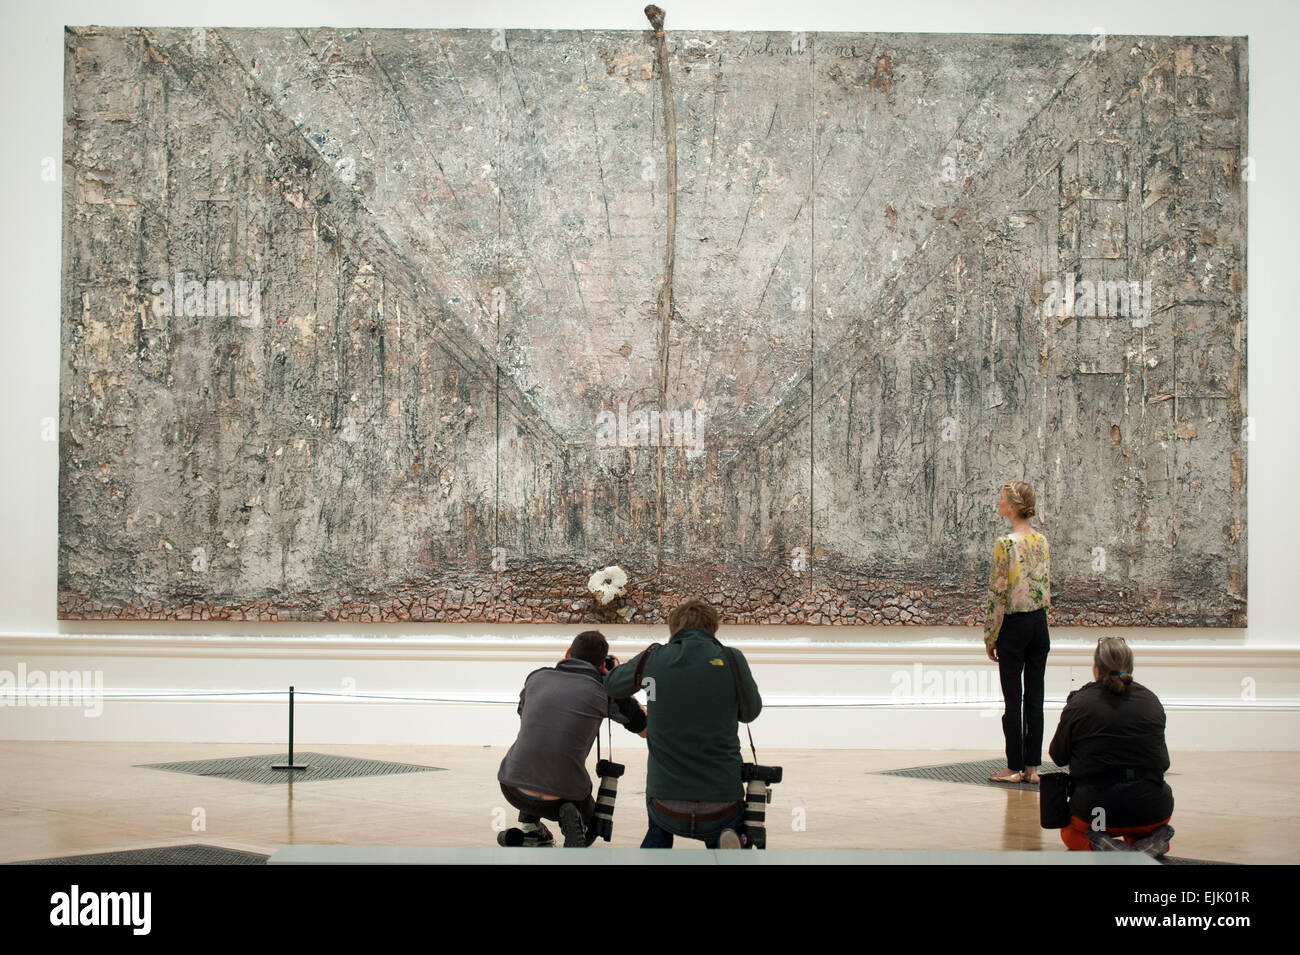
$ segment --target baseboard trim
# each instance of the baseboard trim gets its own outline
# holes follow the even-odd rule
[[[13,685],[0,693],[0,739],[45,740],[283,742],[287,727],[287,687],[296,686],[297,743],[394,743],[440,745],[507,745],[515,739],[519,687],[529,671],[562,658],[571,638],[397,635],[309,635],[33,634],[0,634],[0,671],[94,672],[100,680],[100,716],[90,717],[86,705],[39,705]],[[809,642],[736,638],[757,678],[766,705],[753,730],[765,746],[786,748],[997,749],[1001,744],[1001,701],[996,669],[975,639]],[[1169,715],[1169,746],[1189,750],[1300,750],[1300,647],[1133,640],[1138,679],[1158,693]],[[1055,633],[1047,674],[1048,736],[1068,691],[1091,678],[1093,636],[1085,631],[1079,640]],[[615,638],[610,650],[626,660],[649,641]]]
[[[0,661],[9,656],[37,655],[270,657],[288,659],[313,658],[393,660],[552,661],[561,657],[571,641],[564,637],[543,637],[294,635],[290,636],[178,634],[72,634],[0,633]],[[982,644],[974,630],[969,640],[875,640],[809,641],[738,639],[724,641],[744,651],[747,658],[774,663],[823,665],[832,662],[883,664],[931,661],[937,664],[977,662],[984,659]],[[1251,667],[1300,667],[1300,647],[1193,641],[1175,643],[1158,640],[1128,642],[1145,665],[1218,666],[1247,663]],[[1082,639],[1054,638],[1052,664],[1075,666],[1091,663],[1095,636]],[[610,651],[625,657],[644,648],[647,642],[614,637]]]

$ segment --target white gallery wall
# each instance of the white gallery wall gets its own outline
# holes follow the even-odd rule
[[[514,704],[525,674],[560,657],[577,627],[292,624],[66,623],[56,619],[62,99],[64,25],[592,28],[643,30],[647,24],[638,2],[340,2],[78,2],[51,2],[6,6],[0,38],[3,132],[0,136],[0,249],[7,339],[0,351],[0,739],[277,741],[286,732],[285,688],[298,688],[297,741],[488,745],[511,742],[517,723]],[[1095,2],[1087,4],[932,2],[884,7],[859,2],[668,2],[668,28],[811,31],[1239,35],[1249,37],[1249,140],[1256,178],[1249,186],[1247,411],[1256,427],[1246,455],[1249,627],[1243,630],[1119,629],[1137,651],[1136,675],[1167,704],[1170,749],[1300,749],[1300,627],[1291,601],[1299,590],[1300,504],[1297,500],[1300,321],[1287,297],[1300,244],[1294,228],[1300,216],[1294,160],[1300,153],[1293,52],[1300,6],[1289,2]],[[762,746],[1001,749],[997,668],[985,658],[977,628],[734,627],[719,635],[748,654],[767,706],[754,731]],[[1048,677],[1048,734],[1067,691],[1087,681],[1096,629],[1054,627]],[[82,684],[59,705],[29,705],[45,697],[3,692],[5,678],[56,673]],[[625,657],[666,634],[666,627],[606,626],[617,654]],[[42,177],[52,157],[56,178]]]

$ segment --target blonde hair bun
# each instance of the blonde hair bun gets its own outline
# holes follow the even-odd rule
[[[1003,485],[1007,492],[1008,502],[1019,516],[1026,519],[1032,517],[1036,514],[1034,490],[1030,484],[1018,481]]]

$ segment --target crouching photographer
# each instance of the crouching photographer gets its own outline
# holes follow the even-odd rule
[[[669,614],[670,641],[665,645],[654,645],[605,675],[605,689],[614,700],[628,699],[641,688],[647,691],[647,721],[648,767],[646,787],[649,826],[640,848],[672,848],[674,835],[702,840],[709,849],[764,846],[763,811],[768,798],[766,785],[780,780],[781,768],[743,763],[738,736],[738,722],[750,723],[762,710],[762,700],[743,654],[718,642],[719,613],[704,600],[690,599]],[[746,801],[746,783],[751,797]]]
[[[1173,792],[1163,777],[1171,765],[1165,738],[1166,716],[1162,704],[1152,691],[1133,680],[1134,654],[1122,637],[1102,636],[1094,652],[1093,681],[1069,694],[1048,753],[1057,765],[1069,767],[1069,774],[1044,774],[1040,803],[1040,820],[1045,828],[1059,828],[1063,842],[1071,850],[1141,851],[1158,858],[1167,852],[1174,831],[1170,825],[1174,804]]]
[[[527,676],[518,708],[521,723],[518,736],[500,764],[498,779],[503,795],[519,812],[519,825],[497,835],[500,846],[553,846],[554,838],[541,819],[559,821],[566,848],[590,846],[599,835],[609,840],[609,803],[613,797],[605,795],[606,783],[602,784],[603,809],[595,798],[585,764],[606,716],[623,724],[628,731],[646,736],[646,714],[634,700],[615,701],[606,694],[601,677],[618,662],[608,655],[608,642],[598,630],[580,633],[557,666],[539,669]],[[602,760],[602,773],[614,765]]]

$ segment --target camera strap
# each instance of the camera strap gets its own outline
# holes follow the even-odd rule
[[[739,718],[740,704],[742,695],[739,672],[734,652],[730,648],[718,643],[727,656],[733,684],[737,714]],[[653,651],[659,648],[661,644],[653,643],[643,651],[634,670],[633,683],[633,690],[641,689],[641,679],[646,662]],[[746,723],[746,729],[754,759],[757,764],[756,749],[754,745],[750,727]],[[612,754],[612,730],[611,732],[610,746]],[[598,757],[599,759],[599,741],[597,737]]]
[[[633,680],[633,694],[642,689],[641,680],[645,665],[652,652],[661,646],[659,643],[653,643],[641,653],[634,671]]]
[[[738,717],[739,713],[741,697],[741,689],[739,672],[735,656],[731,648],[724,646],[730,665]],[[746,729],[755,763],[757,763],[756,749],[753,742],[750,726],[746,723]]]

